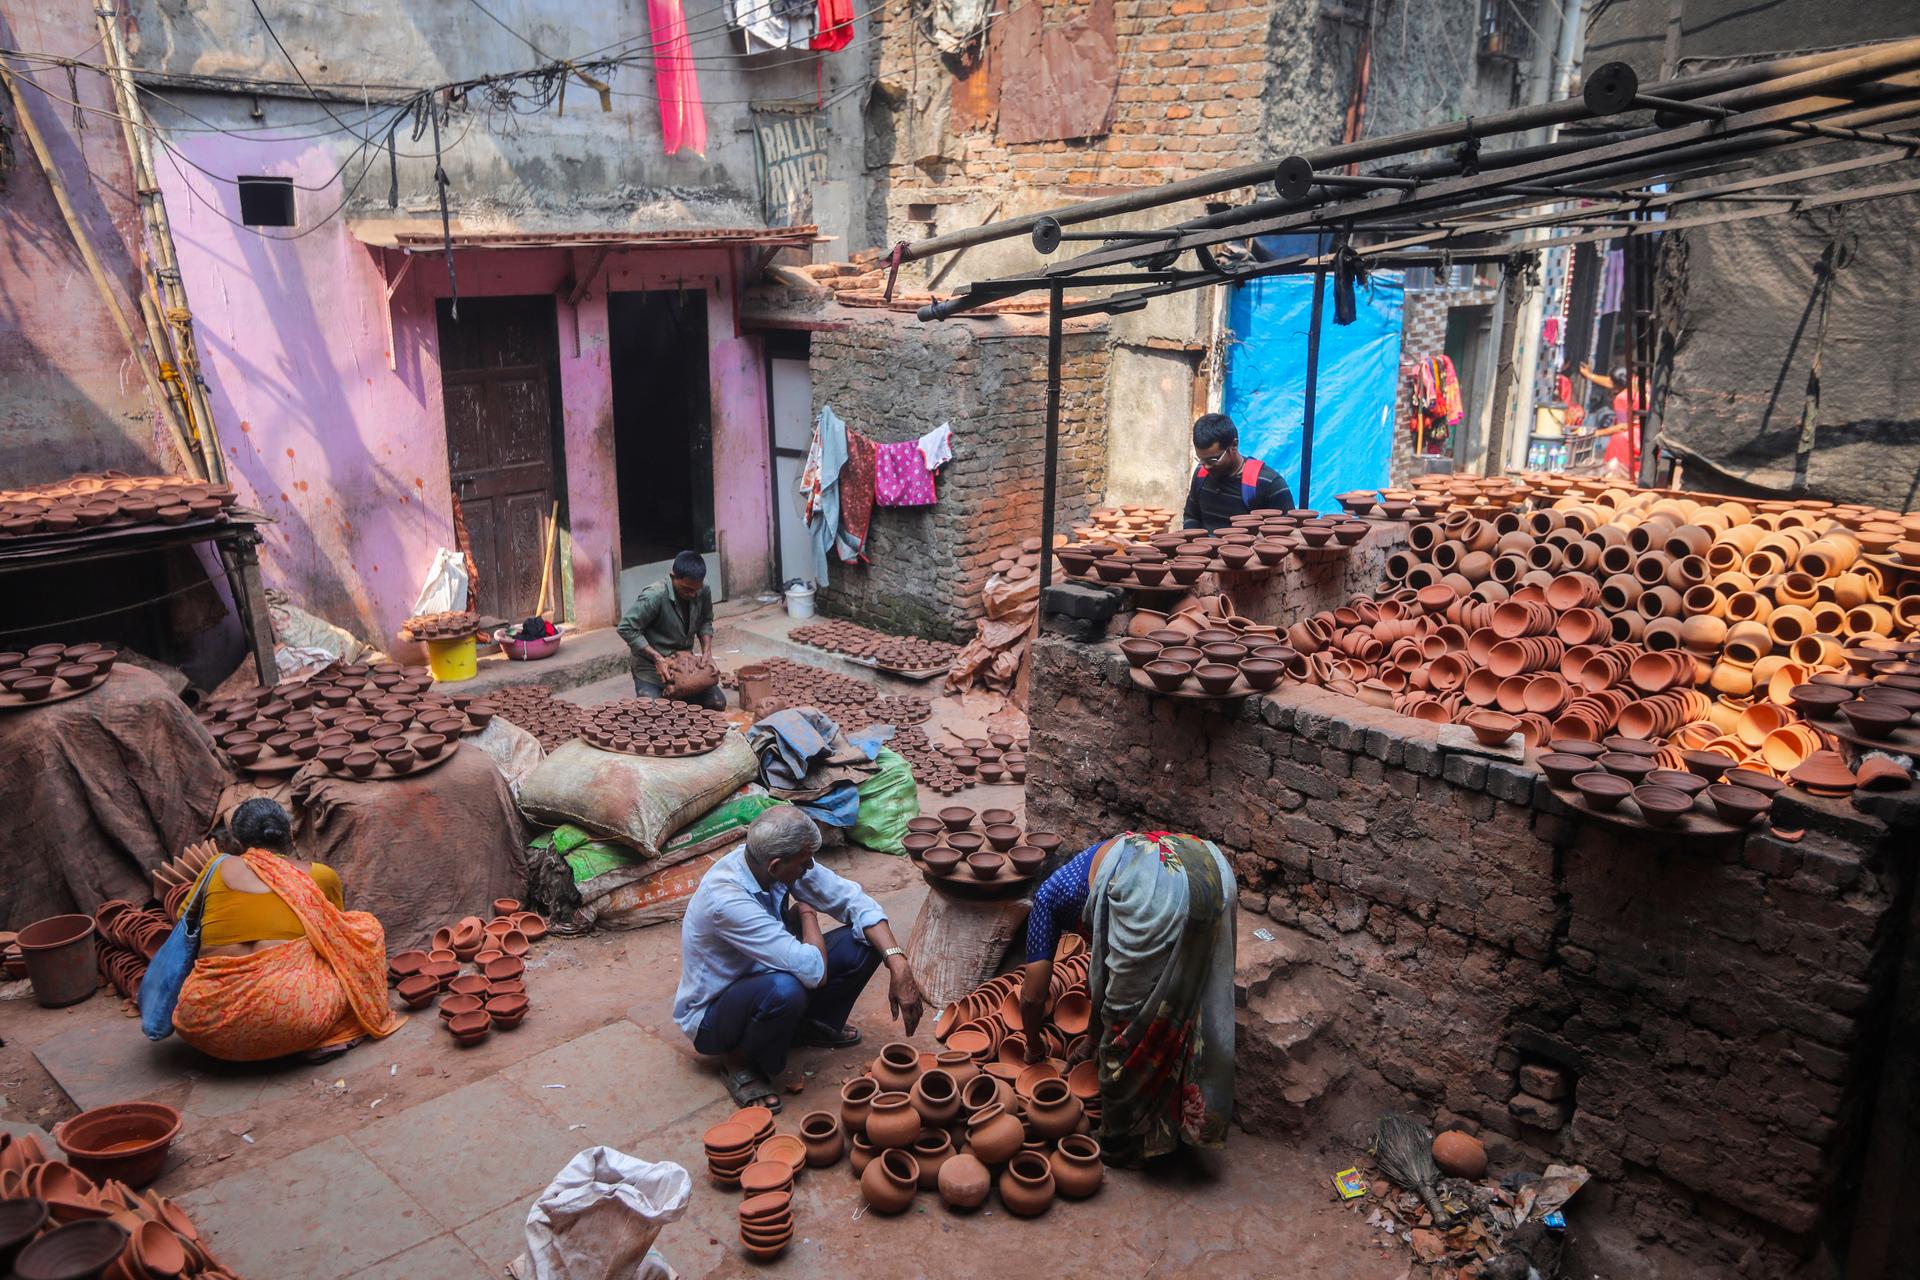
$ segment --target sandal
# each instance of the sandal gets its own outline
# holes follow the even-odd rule
[[[744,1108],[755,1105],[762,1106],[776,1114],[780,1111],[782,1104],[778,1091],[751,1067],[742,1067],[728,1074],[725,1082],[729,1094],[736,1106]]]
[[[816,1047],[834,1049],[850,1047],[861,1043],[861,1033],[849,1024],[836,1031],[817,1021],[808,1020],[803,1022],[794,1042],[797,1047]]]

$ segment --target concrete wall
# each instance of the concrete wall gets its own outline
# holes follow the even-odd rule
[[[76,471],[114,469],[150,474],[174,464],[136,366],[80,256],[11,103],[0,92],[0,115],[7,117],[12,165],[0,194],[0,410],[0,484],[31,484],[61,479]],[[74,108],[29,86],[67,98],[71,87],[59,69],[30,70],[15,64],[28,110],[44,136],[64,184],[137,332],[137,275],[130,249],[139,228],[125,143],[117,122],[101,114],[85,115],[85,129],[77,128]],[[0,44],[36,52],[82,54],[98,34],[90,6],[7,2],[0,5]],[[90,113],[116,110],[107,81],[84,72],[78,78],[79,104]]]
[[[436,548],[454,544],[434,302],[450,292],[445,259],[372,250],[352,238],[342,221],[321,222],[342,196],[332,146],[320,140],[272,142],[214,134],[176,143],[188,164],[161,170],[231,471],[244,499],[275,517],[262,559],[269,584],[285,588],[301,605],[386,644],[408,613]],[[755,342],[736,331],[733,290],[741,266],[732,250],[624,251],[609,256],[598,282],[571,307],[565,300],[589,264],[562,249],[460,251],[454,261],[462,296],[556,294],[575,621],[605,626],[617,618],[618,511],[607,346],[607,290],[686,287],[707,294],[716,509],[726,581],[747,590],[769,580],[769,492],[763,376]],[[299,227],[313,233],[281,241],[239,225],[236,189],[206,175],[266,170],[320,189],[295,192]],[[189,109],[204,115],[230,104],[195,99]],[[391,308],[391,364],[386,299],[390,280],[397,281]]]

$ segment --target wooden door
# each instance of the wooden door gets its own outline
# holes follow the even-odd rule
[[[547,518],[564,487],[560,470],[557,332],[553,297],[462,298],[457,322],[442,299],[438,323],[448,451],[453,488],[463,512],[479,579],[475,608],[516,621],[532,613],[539,590]]]

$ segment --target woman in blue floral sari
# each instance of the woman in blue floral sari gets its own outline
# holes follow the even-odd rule
[[[1089,989],[1094,1011],[1088,1042],[1099,1073],[1102,1107],[1100,1139],[1107,1163],[1133,1166],[1183,1145],[1220,1147],[1232,1109],[1234,1057],[1233,981],[1237,892],[1231,869],[1216,845],[1188,834],[1128,832],[1090,847],[1052,874],[1036,893],[1027,931],[1027,965],[1021,996],[1022,1020],[1031,1027],[1044,1021],[1057,942],[1062,932],[1084,922],[1090,941]],[[1045,1056],[1044,1043],[1036,1036],[1027,1043],[1030,1062]]]

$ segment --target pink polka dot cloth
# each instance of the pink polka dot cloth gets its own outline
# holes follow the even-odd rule
[[[933,505],[937,499],[933,474],[927,469],[917,441],[909,441],[877,445],[875,453],[875,498],[878,506],[903,507]]]

